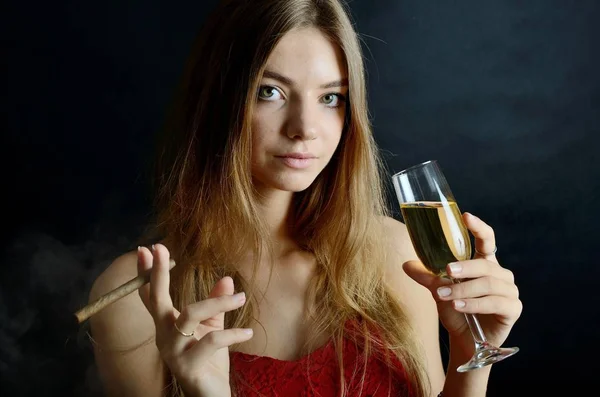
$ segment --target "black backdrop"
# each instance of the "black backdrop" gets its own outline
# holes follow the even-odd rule
[[[598,279],[598,227],[600,116],[599,2],[589,1],[356,1],[350,3],[365,47],[374,130],[391,172],[432,158],[440,161],[463,211],[475,212],[496,230],[501,263],[515,272],[525,308],[506,345],[519,345],[522,352],[493,368],[488,396],[538,395],[576,384],[591,384],[597,358],[598,297],[593,291]],[[12,2],[4,6],[4,104],[3,245],[0,277],[0,395],[98,396],[99,388],[90,347],[70,322],[72,313],[84,304],[93,278],[118,254],[129,249],[146,218],[149,204],[146,169],[155,135],[193,38],[212,2],[143,1],[89,2]]]

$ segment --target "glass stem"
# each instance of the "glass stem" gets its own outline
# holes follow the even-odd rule
[[[479,350],[483,346],[487,344],[487,339],[476,316],[470,313],[465,313],[464,315],[473,337],[476,345],[476,349]],[[460,283],[460,279],[451,279],[455,283]]]
[[[467,322],[476,344],[477,349],[481,348],[483,345],[487,344],[487,340],[477,318],[474,314],[469,313],[465,313],[465,317]]]

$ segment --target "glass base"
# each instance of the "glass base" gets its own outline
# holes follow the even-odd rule
[[[519,351],[519,347],[501,348],[495,347],[486,343],[478,346],[472,358],[466,363],[457,368],[457,372],[465,372],[477,369],[503,360],[515,354]]]

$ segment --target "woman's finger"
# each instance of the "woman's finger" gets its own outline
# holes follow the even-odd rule
[[[472,259],[448,264],[446,270],[451,277],[457,279],[467,279],[488,276],[499,278],[508,282],[514,283],[514,276],[511,271],[500,266],[497,262],[493,262],[485,259]]]
[[[226,276],[216,282],[208,297],[209,298],[214,298],[222,296],[230,296],[234,294],[234,281],[230,276]],[[224,329],[224,322],[225,314],[226,313],[222,312],[206,320],[204,324],[210,327],[217,329]]]
[[[472,233],[475,238],[475,258],[485,258],[497,262],[495,254],[496,246],[495,232],[492,227],[487,224],[482,220],[471,213],[465,212],[463,215],[463,219],[468,230]]]
[[[245,342],[253,337],[253,329],[232,328],[234,329],[228,329],[209,332],[190,348],[188,351],[193,360],[199,363],[203,363],[215,354],[216,351],[222,348],[228,347],[234,344]]]
[[[200,323],[219,314],[234,310],[242,306],[246,301],[245,293],[243,292],[233,295],[225,295],[215,298],[210,298],[187,306],[182,310],[173,327],[175,335],[174,342],[175,349],[182,349],[186,347],[189,341],[189,337],[182,335],[179,331],[185,334],[193,334]],[[197,339],[201,339],[202,335],[195,335]]]
[[[510,298],[502,296],[485,296],[485,297],[469,299],[457,299],[452,302],[453,306],[456,310],[464,313],[483,314],[493,314],[508,319],[507,323],[512,323],[519,317],[523,308],[522,303],[519,299]]]
[[[153,311],[155,320],[157,327],[168,327],[172,326],[173,312],[173,306],[169,290],[170,276],[169,253],[166,247],[161,244],[154,244],[152,247],[153,260],[150,281],[150,286],[149,301]]]
[[[137,264],[138,276],[144,277],[151,271],[153,258],[151,252],[147,248],[140,246],[137,250]],[[146,284],[138,289],[138,293],[143,303],[150,314],[154,316],[151,310],[149,303],[149,284]]]
[[[497,278],[487,276],[440,287],[437,290],[438,297],[442,300],[467,299],[488,296],[500,296],[513,299],[517,299],[519,295],[519,291],[515,284],[510,283],[504,280]]]

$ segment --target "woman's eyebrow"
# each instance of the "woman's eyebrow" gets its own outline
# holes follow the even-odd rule
[[[279,81],[291,87],[296,86],[293,80],[276,72],[269,70],[265,70],[263,74],[263,78],[271,78]],[[334,81],[321,85],[320,88],[324,89],[338,87],[348,87],[348,78],[342,78],[342,79]]]

